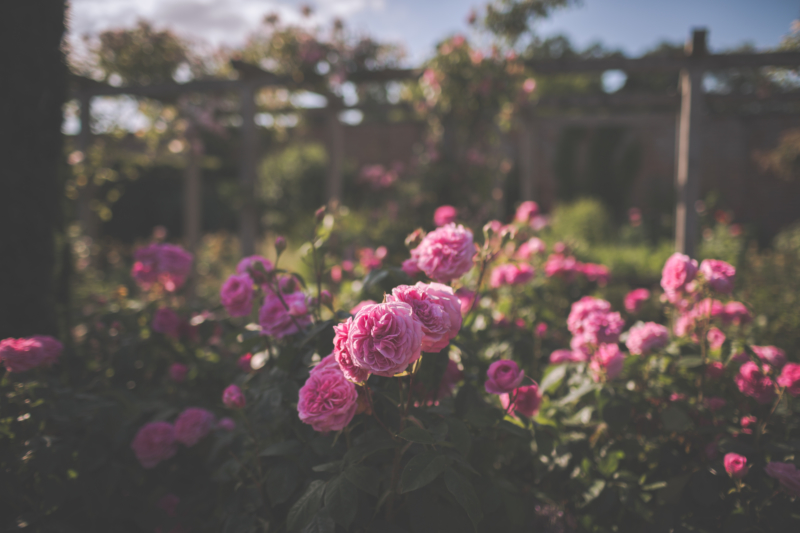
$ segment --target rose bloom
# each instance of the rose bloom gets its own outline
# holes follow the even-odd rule
[[[283,300],[289,308],[288,311],[277,295],[270,293],[266,295],[264,303],[260,310],[259,317],[259,323],[262,328],[262,334],[272,336],[278,339],[300,332],[298,327],[304,327],[311,324],[311,317],[308,313],[305,295],[301,291],[283,295]]]
[[[538,412],[542,397],[537,383],[516,388],[512,393],[505,393],[500,395],[500,400],[503,407],[506,411],[509,411],[509,404],[513,398],[513,406],[511,410],[515,411],[526,417],[532,417]]]
[[[179,316],[171,308],[161,307],[155,313],[151,325],[153,330],[177,339],[180,334],[181,321]]]
[[[392,294],[386,296],[386,302],[398,301],[407,303],[413,308],[414,315],[421,324],[423,336],[422,343],[422,352],[437,353],[446,347],[451,339],[457,335],[462,325],[461,305],[452,288],[443,284],[418,282],[415,286],[401,285],[392,290]]]
[[[582,264],[579,270],[586,277],[588,281],[596,282],[601,286],[605,286],[610,279],[610,274],[609,270],[606,266],[592,263]]]
[[[650,298],[650,291],[643,288],[631,290],[625,297],[624,302],[625,309],[630,313],[638,313],[642,306],[642,304]]]
[[[414,316],[414,310],[409,304],[402,302],[386,302],[386,303],[364,306],[354,318],[348,333],[347,347],[354,364],[368,372],[383,376],[390,377],[402,372],[421,356],[423,334],[421,322]]]
[[[264,276],[255,270],[255,264],[260,263],[263,267],[264,271],[268,273],[274,269],[273,263],[269,260],[259,255],[253,255],[244,258],[237,263],[236,273],[240,275],[247,274],[254,280],[261,284],[266,283],[266,278],[261,279]]]
[[[786,356],[784,351],[774,346],[751,346],[754,353],[761,359],[776,367],[780,367],[786,363]]]
[[[372,300],[364,300],[359,303],[355,306],[349,311],[351,315],[355,316],[362,308],[368,305],[373,305],[377,303],[376,301]]]
[[[417,250],[412,250],[412,257],[403,261],[401,265],[401,269],[410,277],[414,277],[423,272],[419,267],[416,256],[415,258],[413,253]]]
[[[158,251],[158,276],[159,280],[167,291],[172,292],[180,288],[190,274],[193,260],[193,255],[179,246],[168,244],[160,244]]]
[[[509,393],[519,386],[524,378],[524,373],[515,361],[511,360],[500,360],[492,363],[487,371],[487,379],[485,383],[485,389],[487,393],[494,394],[500,394]]]
[[[532,237],[527,241],[521,244],[516,252],[515,257],[518,260],[527,261],[534,255],[543,254],[546,250],[546,245],[542,240],[536,237]]]
[[[543,338],[546,334],[548,330],[548,327],[546,323],[540,323],[536,326],[535,331],[535,336],[539,338]]]
[[[711,349],[714,350],[720,349],[724,343],[726,339],[725,335],[722,331],[715,327],[711,327],[708,332],[707,337]]]
[[[354,364],[350,355],[347,344],[350,326],[352,325],[353,319],[349,317],[346,322],[338,324],[334,326],[334,350],[333,352],[334,358],[346,379],[355,382],[361,383],[366,381],[369,376],[369,372],[359,367]]]
[[[462,226],[452,223],[441,227],[426,235],[416,249],[418,254],[417,265],[427,276],[436,281],[444,283],[460,278],[472,268],[473,263],[472,259],[475,253],[472,232]]]
[[[662,272],[661,286],[666,293],[674,293],[685,289],[686,285],[694,279],[697,273],[698,267],[696,261],[685,255],[678,253],[674,253],[666,262]]]
[[[620,351],[616,344],[600,344],[597,350],[591,359],[589,366],[595,381],[599,381],[603,375],[608,379],[613,379],[619,375],[623,368],[625,357],[624,353]]]
[[[560,349],[552,352],[550,356],[550,364],[557,364],[577,362],[584,362],[588,360],[588,355],[583,352],[564,349]]]
[[[786,387],[786,389],[792,396],[800,396],[800,364],[793,363],[789,363],[784,366],[780,375],[777,379],[778,386]]]
[[[704,402],[705,406],[713,413],[723,408],[727,403],[725,399],[718,397],[707,397]]]
[[[741,366],[738,373],[734,379],[737,386],[742,393],[755,399],[758,403],[765,404],[770,402],[775,397],[775,392],[772,380],[768,377],[756,363],[749,361]]]
[[[716,379],[722,376],[724,372],[724,367],[722,363],[718,361],[715,361],[708,364],[705,370],[705,376],[712,379]]]
[[[747,459],[743,456],[733,453],[727,453],[724,458],[724,463],[725,469],[731,478],[737,479],[741,479],[748,473]]]
[[[149,469],[154,467],[160,462],[174,456],[177,451],[177,447],[175,435],[175,429],[171,423],[160,421],[146,424],[139,429],[132,442],[131,447],[142,467]]]
[[[216,425],[216,429],[227,431],[234,431],[236,428],[236,423],[232,419],[228,417],[224,417],[218,421]]]
[[[567,321],[568,327],[575,337],[575,343],[582,345],[592,345],[596,346],[602,343],[616,343],[624,326],[624,322],[619,313],[610,311],[610,302],[587,296],[572,304],[571,311]]]
[[[457,290],[455,294],[458,298],[460,303],[460,307],[462,316],[465,316],[470,310],[472,306],[475,297],[475,293],[467,289],[462,287]]]
[[[778,480],[782,488],[792,496],[800,496],[800,472],[794,464],[777,462],[771,462],[764,468],[765,473],[771,477]]]
[[[186,365],[179,363],[173,363],[169,368],[169,376],[171,380],[177,383],[181,383],[184,381],[189,369]]]
[[[707,298],[695,304],[691,312],[693,313],[696,318],[709,319],[707,318],[714,319],[721,318],[724,313],[724,305],[718,300]]]
[[[253,370],[251,363],[252,359],[252,354],[248,353],[242,356],[237,360],[237,365],[241,370],[245,372],[249,372]]]
[[[507,263],[494,268],[490,277],[490,286],[495,289],[505,285],[513,285],[525,283],[533,278],[534,274],[534,270],[528,265],[523,263],[518,265]]]
[[[309,377],[299,392],[298,413],[300,420],[309,425],[316,431],[321,432],[338,431],[343,429],[352,419],[355,414],[358,403],[358,396],[356,386],[346,379],[331,355],[325,358],[310,372]]]
[[[539,214],[539,208],[537,203],[532,201],[525,201],[520,204],[516,210],[515,219],[518,222],[526,224],[530,223],[531,219],[535,216]]]
[[[700,264],[700,271],[708,284],[714,291],[726,294],[733,292],[736,269],[731,265],[721,260],[707,259]]]
[[[54,338],[47,336],[34,336],[27,338],[10,338],[0,341],[0,359],[8,372],[23,372],[41,366],[49,366],[57,360],[63,349],[63,345]]]
[[[188,447],[194,446],[196,444],[211,431],[215,421],[214,415],[210,412],[204,409],[198,408],[187,408],[178,416],[175,422],[175,440],[182,443]]]
[[[544,266],[546,277],[552,277],[556,276],[564,278],[566,281],[570,281],[574,279],[575,275],[581,271],[581,265],[573,256],[566,257],[558,253],[554,253],[549,256]]]
[[[222,304],[231,317],[248,316],[252,310],[253,288],[253,282],[249,275],[245,274],[237,274],[229,277],[222,286],[220,292],[220,299]]]
[[[134,264],[131,271],[131,275],[138,284],[145,288],[158,281],[159,274],[158,267],[159,244],[152,244],[138,249],[134,254]]]
[[[455,222],[457,215],[457,210],[452,206],[448,205],[444,205],[439,207],[435,210],[434,217],[434,222],[437,227],[439,227]]]
[[[732,301],[724,305],[722,316],[723,323],[728,324],[742,325],[752,321],[752,317],[748,309],[742,302]]]
[[[669,342],[669,332],[665,326],[653,322],[649,322],[634,327],[629,331],[626,345],[632,355],[642,355],[664,348]]]
[[[236,409],[243,408],[246,404],[245,398],[240,388],[236,384],[231,384],[223,391],[222,400],[224,405],[229,408]]]

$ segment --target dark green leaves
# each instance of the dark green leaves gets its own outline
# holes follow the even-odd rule
[[[279,504],[288,500],[298,485],[299,479],[298,471],[296,467],[290,463],[282,462],[274,466],[267,475],[265,483],[268,496],[272,504]]]
[[[693,422],[685,412],[676,405],[669,405],[661,415],[665,431],[670,432],[683,432],[693,427]]]
[[[380,478],[380,472],[375,468],[364,466],[354,466],[347,469],[343,474],[350,482],[360,489],[372,495],[377,497],[379,488]]]
[[[325,488],[325,482],[320,480],[316,480],[311,482],[305,492],[295,503],[289,511],[287,519],[287,526],[289,530],[296,530],[310,522],[321,505]]]
[[[329,482],[325,490],[324,500],[325,508],[335,522],[346,528],[348,528],[356,516],[358,499],[355,487],[349,482],[345,476],[340,475]]]
[[[449,467],[445,469],[444,478],[445,484],[448,490],[467,513],[477,532],[477,524],[483,519],[480,503],[472,485],[468,480],[459,474],[452,468]]]
[[[258,454],[262,457],[283,456],[288,455],[297,451],[301,448],[301,444],[295,440],[289,440],[281,442],[268,446]]]
[[[450,462],[449,458],[435,451],[426,451],[411,459],[402,472],[400,483],[400,493],[406,493],[420,488],[431,482],[443,472]]]
[[[465,424],[459,420],[453,418],[449,418],[448,423],[449,433],[450,439],[453,445],[462,455],[467,456],[471,446],[472,436]]]
[[[400,433],[398,436],[406,440],[424,444],[435,444],[436,441],[430,432],[415,425],[411,425]]]

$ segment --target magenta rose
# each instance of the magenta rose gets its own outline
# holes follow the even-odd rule
[[[224,417],[218,421],[216,425],[216,429],[230,432],[236,430],[236,423],[232,419],[228,417]]]
[[[237,364],[240,370],[246,372],[250,372],[253,370],[251,362],[252,362],[252,354],[248,353],[243,355],[238,359]]]
[[[603,375],[608,380],[613,379],[619,375],[623,368],[625,357],[624,353],[620,351],[616,344],[600,344],[597,350],[592,357],[589,366],[595,381],[599,381]]]
[[[775,392],[772,380],[767,376],[765,371],[752,361],[748,361],[741,366],[738,373],[734,378],[737,386],[742,393],[755,399],[758,403],[765,404],[771,402],[775,395]],[[770,368],[766,365],[764,365],[766,370]]]
[[[630,313],[639,313],[643,303],[647,301],[650,297],[650,291],[643,288],[631,290],[625,297],[624,302],[625,309]]]
[[[168,459],[174,456],[177,451],[177,445],[175,435],[175,429],[171,423],[160,421],[146,424],[139,429],[132,442],[131,447],[142,467],[149,469],[154,467],[160,462]]]
[[[40,343],[40,350],[41,366],[49,366],[55,363],[60,356],[63,350],[63,344],[53,337],[45,335],[35,335],[30,338]]]
[[[534,383],[530,385],[519,387],[510,393],[505,393],[500,395],[500,400],[503,407],[506,411],[509,411],[509,405],[513,400],[513,405],[512,410],[517,412],[526,417],[532,417],[538,412],[542,398],[538,384]]]
[[[700,271],[708,284],[714,291],[727,294],[732,292],[734,284],[736,271],[734,267],[726,262],[720,260],[710,259],[706,259],[700,265]]]
[[[542,254],[546,251],[546,245],[542,240],[536,237],[533,237],[520,245],[515,255],[516,259],[525,261],[529,260],[531,256]]]
[[[10,338],[0,341],[0,359],[8,372],[23,372],[41,366],[48,366],[54,363],[60,355],[63,348],[60,342],[50,336],[34,336],[29,338]]]
[[[525,374],[514,360],[500,360],[492,363],[487,371],[487,379],[485,383],[485,389],[487,393],[494,394],[499,394],[510,393],[521,384]]]
[[[767,464],[764,470],[767,475],[779,481],[782,488],[792,496],[800,496],[800,472],[795,465],[789,463],[771,462]]]
[[[786,389],[792,396],[800,396],[800,364],[792,363],[788,363],[783,367],[780,375],[777,379],[778,386],[786,387]]]
[[[439,227],[455,222],[457,215],[457,210],[452,206],[448,205],[444,205],[439,207],[435,210],[434,217],[434,222],[437,227]]]
[[[176,339],[180,337],[181,319],[171,308],[163,307],[157,310],[154,315],[151,326],[154,331],[167,335]]]
[[[311,371],[307,380],[299,392],[298,414],[301,421],[312,426],[315,431],[321,432],[338,431],[343,429],[352,419],[356,412],[358,396],[355,385],[346,379],[333,358],[329,355]]]
[[[240,388],[236,384],[231,384],[223,391],[222,400],[224,405],[229,408],[236,409],[243,408],[246,404],[245,398]]]
[[[334,326],[334,358],[346,379],[354,382],[361,383],[365,382],[369,376],[368,371],[355,365],[348,350],[348,341],[349,331],[353,321],[351,317],[346,322],[338,324]]]
[[[231,317],[248,316],[252,310],[253,290],[253,282],[249,275],[245,274],[236,274],[229,277],[222,286],[220,292],[220,299],[222,304]]]
[[[159,279],[166,290],[172,292],[181,286],[190,274],[193,260],[193,255],[179,246],[168,244],[160,244],[158,252],[158,263]]]
[[[275,294],[271,292],[266,295],[264,303],[259,312],[259,323],[262,328],[262,334],[272,336],[278,339],[300,332],[298,325],[303,328],[311,323],[311,317],[308,313],[305,295],[301,292],[288,293],[282,295],[284,302]]]
[[[559,253],[554,253],[549,256],[544,267],[545,273],[547,277],[561,277],[567,281],[571,281],[575,278],[576,274],[580,273],[582,265],[572,256],[565,256]]]
[[[773,366],[780,367],[785,364],[786,360],[785,351],[774,346],[751,346],[752,350],[759,358]]]
[[[515,220],[521,223],[528,224],[535,216],[539,214],[539,208],[537,203],[532,201],[525,201],[520,204],[517,209],[515,215]]]
[[[354,364],[370,373],[390,377],[402,372],[421,356],[423,334],[421,322],[415,317],[413,308],[409,304],[402,302],[387,302],[363,307],[354,318],[348,333],[347,347]]]
[[[402,285],[393,289],[392,294],[385,297],[387,302],[397,301],[409,304],[414,311],[414,315],[421,324],[423,333],[422,352],[436,353],[444,349],[460,330],[462,322],[461,305],[452,288],[438,283],[426,283],[418,282],[415,286]]]
[[[194,446],[196,444],[211,431],[215,422],[215,418],[213,414],[205,409],[197,408],[187,408],[178,416],[175,422],[175,440],[182,443],[188,447]]]
[[[452,223],[441,227],[426,235],[416,250],[418,255],[417,260],[417,265],[427,276],[436,281],[444,283],[460,278],[472,268],[473,263],[472,259],[475,253],[472,232],[462,226]]]
[[[179,363],[173,363],[169,368],[168,373],[171,380],[177,383],[181,383],[184,381],[189,369],[186,365]]]
[[[698,269],[697,262],[689,257],[679,253],[674,253],[666,262],[662,271],[661,285],[665,292],[670,293],[674,293],[683,290],[689,282],[695,278]]]
[[[455,293],[459,300],[462,317],[468,313],[472,307],[475,296],[475,293],[463,287],[458,289]]]
[[[660,349],[666,347],[669,342],[669,332],[665,326],[653,322],[649,322],[632,327],[628,334],[626,345],[632,355],[640,355],[647,354]]]
[[[734,479],[741,479],[748,473],[747,459],[743,456],[733,453],[727,453],[724,458],[724,467],[729,476]]]

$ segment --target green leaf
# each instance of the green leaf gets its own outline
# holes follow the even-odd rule
[[[435,451],[426,451],[414,457],[408,462],[401,475],[400,486],[401,486],[400,493],[406,493],[420,488],[428,484],[441,474],[449,464],[449,458]]]
[[[370,455],[383,450],[392,449],[396,447],[397,443],[391,440],[385,439],[387,440],[373,440],[354,446],[345,454],[344,459],[347,464],[354,464],[358,463]]]
[[[436,441],[431,433],[424,429],[412,424],[400,433],[398,436],[406,440],[424,444],[435,444]]]
[[[265,482],[268,496],[272,504],[279,504],[287,501],[299,484],[299,475],[296,467],[290,463],[284,462],[279,463],[268,472]]]
[[[444,477],[445,484],[449,492],[453,495],[456,500],[464,509],[472,522],[475,529],[477,532],[477,525],[483,519],[480,503],[472,485],[468,480],[459,474],[452,468],[449,467],[445,470]]]
[[[450,440],[454,446],[462,455],[467,456],[471,446],[472,436],[465,424],[459,420],[454,418],[449,418],[448,423]]]
[[[615,450],[607,453],[605,457],[598,462],[598,470],[605,476],[609,477],[617,471],[620,461],[625,458],[625,453],[621,450]]]
[[[567,371],[567,365],[560,364],[562,365],[554,365],[549,367],[544,376],[540,384],[539,389],[542,392],[548,392],[552,389],[556,388],[562,381]]]
[[[309,485],[305,492],[295,503],[289,511],[287,518],[287,526],[289,530],[296,530],[310,522],[321,505],[325,488],[325,482],[318,480],[314,480]]]
[[[590,381],[588,381],[581,386],[577,388],[572,390],[568,395],[554,403],[559,406],[563,406],[576,401],[586,394],[601,387],[599,385]]]
[[[343,474],[350,482],[360,489],[374,496],[378,496],[380,480],[380,472],[375,468],[364,466],[354,466],[345,470]]]
[[[347,529],[355,518],[357,511],[358,496],[354,486],[343,475],[339,475],[328,483],[325,492],[324,500],[325,508],[330,514],[334,521]]]
[[[587,504],[597,498],[606,486],[605,480],[598,480],[600,479],[594,481],[594,482],[584,494],[584,504]]]
[[[521,427],[517,424],[506,419],[500,421],[498,425],[498,429],[501,429],[517,437],[525,439],[529,439],[532,437],[531,433],[527,428]]]
[[[281,442],[269,446],[260,452],[259,456],[263,457],[282,456],[288,455],[300,449],[301,445],[297,440],[289,440]]]
[[[689,430],[693,427],[693,422],[685,412],[679,407],[675,405],[671,405],[662,412],[661,416],[665,431],[672,433],[673,432],[681,432]]]
[[[325,508],[316,513],[310,522],[303,528],[302,533],[335,533],[335,522]]]
[[[378,270],[373,270],[363,279],[362,292],[368,290],[372,285],[381,281],[389,275],[389,270],[380,269]]]
[[[326,472],[330,471],[335,472],[341,472],[344,465],[344,461],[335,461],[333,462],[325,463],[312,467],[312,470],[316,472]]]
[[[701,357],[697,356],[687,356],[679,359],[676,363],[677,366],[683,368],[694,368],[703,365],[703,361]]]

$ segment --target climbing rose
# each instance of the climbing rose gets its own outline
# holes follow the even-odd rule
[[[679,253],[674,253],[666,262],[663,268],[662,273],[661,285],[666,293],[675,293],[684,289],[688,283],[692,281],[695,277],[698,269],[697,262],[689,257]]]
[[[520,204],[516,210],[515,219],[518,222],[524,223],[526,224],[530,222],[533,217],[539,214],[539,208],[537,203],[532,201],[525,201]]]
[[[752,346],[752,350],[759,358],[773,366],[780,367],[786,362],[786,356],[784,351],[774,346]]]
[[[174,456],[177,451],[175,432],[173,425],[167,422],[160,421],[146,424],[139,429],[132,442],[131,447],[142,467],[149,469],[154,467],[160,462]]]
[[[422,352],[437,353],[446,347],[451,339],[457,335],[461,327],[462,322],[461,305],[452,288],[443,284],[418,282],[415,286],[401,285],[394,288],[391,295],[386,295],[386,302],[398,301],[407,303],[412,307],[415,317],[422,325]]]
[[[259,322],[262,328],[262,333],[279,339],[299,332],[298,326],[303,327],[311,324],[311,317],[308,313],[305,295],[301,292],[294,292],[283,295],[283,300],[289,308],[288,311],[278,296],[272,293],[268,293],[259,314]]]
[[[616,344],[600,344],[597,350],[592,357],[589,366],[595,381],[599,381],[601,376],[605,375],[606,379],[612,379],[619,375],[622,371],[625,357],[624,353],[620,351]]]
[[[725,335],[722,331],[715,327],[713,327],[708,330],[707,338],[709,342],[709,345],[712,350],[716,350],[722,347],[726,339]]]
[[[452,206],[448,205],[444,205],[439,207],[435,210],[434,217],[434,222],[437,227],[439,227],[455,222],[457,215],[457,210]]]
[[[485,389],[487,393],[494,394],[500,394],[509,393],[519,386],[524,378],[524,373],[515,361],[511,360],[500,360],[492,363],[487,371],[487,379],[485,383]]]
[[[236,274],[229,277],[222,286],[220,292],[220,299],[222,304],[230,315],[233,317],[249,315],[252,309],[253,289],[253,282],[249,275],[245,274]]]
[[[735,267],[721,260],[707,259],[700,264],[700,271],[708,284],[714,291],[727,294],[732,292],[735,278]]]
[[[650,291],[643,288],[631,290],[625,297],[624,302],[625,309],[630,313],[638,313],[642,306],[642,304],[650,298]]]
[[[632,355],[643,355],[665,347],[669,342],[669,332],[665,326],[653,322],[650,322],[635,326],[629,331],[626,345]]]
[[[224,405],[229,408],[236,409],[244,408],[246,402],[245,398],[240,388],[236,384],[231,384],[223,391],[222,400]]]
[[[347,347],[354,365],[374,374],[390,377],[402,372],[420,357],[423,337],[421,322],[414,316],[413,308],[405,302],[387,302],[364,306],[354,318],[348,333]]]
[[[517,412],[527,417],[532,417],[538,412],[542,398],[538,384],[534,383],[530,385],[519,387],[510,393],[505,393],[500,395],[500,400],[504,409],[508,412],[510,403],[513,398],[513,406],[512,410]]]
[[[41,366],[48,366],[54,363],[60,355],[63,348],[62,344],[54,338],[47,336],[32,336],[34,337],[16,339],[10,338],[0,341],[0,359],[8,372],[23,372]]]
[[[331,355],[325,358],[310,372],[309,377],[299,392],[298,411],[300,420],[309,425],[316,431],[321,432],[338,431],[343,429],[352,419],[356,412],[358,396],[356,386],[346,379]]]
[[[189,369],[186,365],[179,363],[173,363],[169,368],[169,376],[171,380],[177,383],[181,383],[184,381]]]
[[[789,363],[784,366],[780,375],[777,379],[778,386],[785,387],[789,393],[794,396],[800,396],[800,364],[793,363]]]
[[[787,491],[790,495],[796,496],[800,496],[800,472],[794,464],[777,462],[769,462],[764,470],[766,474],[778,480],[782,488]]]
[[[211,431],[215,421],[214,415],[210,412],[204,409],[198,408],[187,408],[178,416],[175,422],[175,440],[182,443],[188,447],[194,446],[196,444]]]
[[[179,316],[171,308],[161,307],[155,313],[152,322],[152,329],[157,332],[164,334],[177,339],[180,335],[181,321]]]
[[[518,265],[507,263],[494,268],[490,278],[490,286],[493,288],[498,288],[504,285],[512,285],[523,284],[531,280],[534,275],[534,270],[530,265],[523,263]]]
[[[744,477],[748,472],[747,459],[743,456],[733,453],[727,453],[724,458],[724,468],[731,478],[740,479]]]
[[[475,253],[472,232],[461,225],[450,223],[435,230],[427,235],[416,249],[418,255],[417,265],[427,276],[436,281],[446,283],[454,279],[458,279],[472,268],[472,259]]]
[[[753,398],[759,403],[764,404],[768,403],[774,398],[775,394],[772,380],[765,374],[769,367],[764,365],[765,369],[760,368],[756,363],[749,361],[740,366],[739,372],[735,377],[735,381],[737,386],[742,393]]]
[[[364,369],[359,367],[354,364],[350,355],[347,342],[350,327],[353,321],[351,317],[346,322],[338,324],[334,326],[334,349],[333,353],[334,357],[346,379],[355,382],[365,382],[369,376],[369,372]]]

